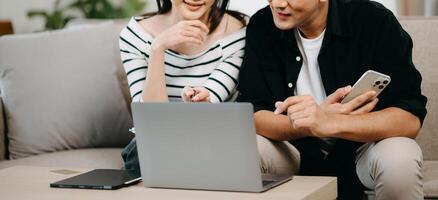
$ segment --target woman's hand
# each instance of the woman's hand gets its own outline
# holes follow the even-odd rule
[[[192,43],[197,45],[201,45],[206,41],[209,30],[205,24],[198,20],[185,20],[179,22],[168,29],[159,34],[155,39],[152,45],[152,49],[155,50],[163,51],[167,49],[170,49],[179,45],[183,43]]]
[[[184,102],[210,102],[211,98],[210,97],[210,93],[206,88],[202,87],[191,87],[187,86],[182,90],[182,94],[181,95]]]

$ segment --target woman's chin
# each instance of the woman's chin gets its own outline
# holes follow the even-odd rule
[[[188,11],[184,12],[183,11],[182,15],[185,20],[199,20],[204,16],[205,12],[186,12]]]

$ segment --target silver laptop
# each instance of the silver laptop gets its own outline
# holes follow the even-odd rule
[[[195,103],[133,103],[132,107],[141,172],[145,187],[217,190],[251,192],[262,192],[274,187],[291,179],[291,175],[270,175],[261,173],[259,156],[257,147],[252,105],[247,103],[223,103],[219,104]]]

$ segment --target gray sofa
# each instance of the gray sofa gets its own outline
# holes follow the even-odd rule
[[[126,131],[132,124],[129,114],[129,93],[124,74],[118,55],[117,34],[124,25],[116,24],[106,25],[98,30],[91,27],[77,28],[73,30],[65,30],[63,35],[41,33],[22,36],[14,36],[0,39],[0,76],[1,102],[0,138],[4,139],[0,144],[0,169],[17,165],[28,165],[91,168],[119,168],[123,165],[120,155],[121,149],[129,140],[132,136]],[[424,180],[424,186],[426,198],[438,198],[438,139],[437,135],[438,123],[438,68],[434,68],[438,63],[438,18],[402,18],[401,23],[414,39],[414,62],[423,75],[423,92],[429,99],[428,106],[428,114],[423,126],[421,133],[417,140],[423,151],[425,161],[423,166]],[[106,104],[97,109],[93,106],[79,104],[64,106],[66,100],[65,96],[71,93],[59,92],[55,94],[41,92],[47,96],[41,97],[40,92],[36,93],[31,91],[45,89],[29,87],[31,92],[17,93],[22,83],[16,79],[30,79],[32,84],[38,87],[44,86],[48,87],[46,82],[40,84],[41,74],[37,74],[26,76],[26,71],[32,74],[36,71],[45,70],[53,74],[60,73],[61,81],[65,78],[62,72],[53,67],[62,64],[63,60],[68,60],[74,62],[71,57],[82,59],[83,54],[87,54],[86,66],[92,63],[94,67],[82,68],[77,72],[76,65],[66,66],[62,69],[74,74],[78,72],[80,80],[72,79],[73,85],[64,83],[60,87],[69,87],[72,91],[73,96],[80,96],[75,100],[88,99],[93,92],[98,94],[109,87],[108,94],[99,95],[86,102],[94,102],[98,104]],[[41,120],[40,115],[30,116],[21,113],[25,107],[33,112],[44,111],[53,105],[58,105],[64,110],[42,115],[53,120]],[[56,42],[62,42],[66,37],[74,43],[67,47],[75,48],[84,47],[63,53],[61,49],[57,50]],[[56,124],[59,120],[73,125],[58,133],[53,133],[53,130],[63,130],[62,124]],[[78,90],[73,84],[83,84],[79,87],[98,87],[94,90],[86,91]],[[22,102],[33,102],[34,98],[42,103],[26,107],[28,103],[19,104]],[[81,117],[66,115],[56,116],[67,111],[86,117]],[[62,58],[46,62],[54,52]],[[95,84],[105,77],[112,77],[102,84]],[[95,58],[101,59],[114,57],[118,59],[107,62]],[[24,56],[30,56],[35,60],[23,62],[19,59],[29,59]],[[101,128],[103,124],[113,124],[110,129]],[[27,70],[13,70],[15,64]],[[106,114],[87,113],[105,110]],[[78,125],[88,126],[87,128],[76,130]],[[46,66],[52,66],[48,69],[41,69],[41,63]],[[108,100],[109,96],[118,96],[116,100]],[[114,70],[110,73],[100,73],[108,69]],[[44,43],[34,43],[34,40],[44,40]],[[54,145],[45,140],[60,142]],[[47,128],[45,123],[56,123]],[[98,37],[100,33],[111,37]],[[79,130],[79,138],[73,134]],[[15,157],[11,161],[5,157]],[[372,200],[372,192],[367,192]],[[58,37],[58,40],[51,40],[52,37]],[[100,74],[89,77],[91,73]],[[50,52],[45,54],[38,51],[46,51]],[[35,56],[47,56],[43,59]],[[88,56],[94,52],[96,56]],[[24,118],[22,126],[20,118]],[[93,123],[85,123],[92,119]],[[88,52],[91,47],[94,51]]]
[[[414,47],[413,56],[414,62],[421,73],[423,77],[422,89],[424,94],[428,97],[428,102],[427,107],[428,113],[417,141],[422,149],[424,157],[423,173],[424,179],[424,190],[427,198],[438,198],[438,67],[438,18],[430,18],[412,17],[410,18],[402,18],[401,21],[402,26],[404,27],[411,36],[414,42]]]
[[[128,131],[132,126],[132,120],[130,116],[130,97],[125,73],[121,63],[118,47],[118,35],[126,23],[107,23],[95,25],[78,25],[59,31],[0,37],[0,83],[2,110],[0,131],[0,161],[0,169],[16,165],[57,166],[64,167],[97,168],[120,168],[123,164],[120,154],[121,150],[130,140],[134,136]]]

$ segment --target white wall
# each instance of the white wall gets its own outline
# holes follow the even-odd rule
[[[43,26],[43,21],[38,18],[34,18],[30,20],[26,17],[27,10],[34,9],[51,10],[55,1],[56,0],[0,0],[0,19],[7,19],[12,20],[14,28],[16,33],[21,33],[32,32],[37,30],[41,30]],[[267,5],[267,0],[230,0],[230,9],[237,10],[250,15],[254,14],[257,10]],[[397,0],[376,0],[382,3],[394,12],[396,12],[397,6]],[[146,11],[151,11],[156,9],[156,0],[148,0],[148,6]],[[61,3],[64,5],[68,4],[74,0],[61,0]],[[113,2],[117,3],[123,0],[112,0]]]
[[[438,14],[438,0],[425,0],[425,7],[424,5],[425,11],[425,15],[428,16],[433,16]]]
[[[244,13],[248,15],[252,15],[253,14],[258,10],[268,5],[268,1],[266,0],[230,0],[230,9],[239,11]]]
[[[26,13],[30,10],[35,9],[48,10],[52,10],[55,0],[0,0],[0,19],[12,20],[14,32],[19,33],[25,33],[32,32],[43,29],[44,22],[41,18],[37,17],[30,19],[27,18]],[[145,12],[156,9],[155,0],[148,0],[149,4],[146,9]],[[61,0],[61,7],[70,4],[74,0]],[[110,0],[116,5],[124,0]],[[77,15],[79,14],[76,12],[72,12],[68,14]]]
[[[42,9],[47,10],[51,9],[54,2],[54,0],[0,0],[0,19],[8,19],[13,21],[14,31],[20,33],[25,32],[29,32],[41,29],[43,25],[43,21],[39,19],[32,20],[28,20],[26,16],[26,12],[31,9]]]

